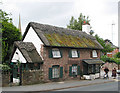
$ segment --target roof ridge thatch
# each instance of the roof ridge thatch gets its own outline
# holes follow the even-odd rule
[[[87,33],[77,30],[74,30],[66,28],[61,27],[53,26],[46,24],[42,24],[34,22],[30,22],[27,27],[22,39],[23,41],[25,37],[28,32],[30,27],[32,27],[45,46],[63,47],[67,47],[82,48],[90,48],[99,49],[103,49],[103,47],[99,44],[95,38],[95,37],[92,36],[87,34]]]

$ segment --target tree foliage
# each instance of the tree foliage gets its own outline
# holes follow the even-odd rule
[[[8,60],[9,60],[10,56],[12,51],[10,50],[12,50],[14,41],[22,40],[21,39],[21,34],[19,30],[14,26],[12,22],[12,18],[8,17],[12,14],[7,14],[7,13],[1,10],[0,11],[0,23],[2,23],[2,32],[1,30],[2,36],[2,62],[4,62]]]
[[[114,58],[109,57],[106,55],[102,56],[101,55],[101,60],[104,60],[102,61],[111,63],[116,62],[116,59]]]
[[[79,19],[75,19],[72,15],[70,22],[69,21],[69,25],[67,25],[67,28],[78,30],[81,30],[82,32],[82,25],[85,24],[90,24],[90,21],[88,16],[86,17],[87,16],[83,16],[82,12],[79,17],[77,18]],[[96,34],[95,37],[98,42],[102,45],[104,49],[102,51],[105,55],[108,51],[109,52],[113,51],[113,47],[112,49],[111,44],[105,44],[105,41]],[[90,32],[90,35],[93,35],[94,33],[94,32],[92,29]]]
[[[119,52],[115,54],[114,57],[116,58],[120,58],[120,52]]]
[[[6,64],[0,64],[0,70],[5,71],[11,70],[10,69],[10,67]]]
[[[120,52],[119,52],[115,54],[114,57],[117,64],[120,65]]]
[[[113,58],[106,56],[108,55],[103,55],[105,56],[101,56],[101,60],[105,61],[103,62],[115,63],[119,65],[120,65],[120,58],[111,57]]]
[[[72,16],[70,21],[69,24],[68,26],[67,24],[67,28],[74,29],[74,30],[78,30],[82,31],[82,24],[90,24],[89,21],[90,23],[89,16],[86,17],[85,15],[84,17],[82,13],[80,13],[80,17],[79,15],[78,19],[76,19]]]
[[[107,52],[109,52],[113,51],[114,48],[111,47],[111,44],[106,44],[105,41],[96,34],[95,37],[97,41],[101,44],[104,49],[101,51],[106,55]]]

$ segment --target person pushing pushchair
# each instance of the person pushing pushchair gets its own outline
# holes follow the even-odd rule
[[[106,67],[105,66],[104,73],[105,71],[104,78],[109,78],[108,75],[109,69]]]

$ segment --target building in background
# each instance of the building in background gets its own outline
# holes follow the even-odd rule
[[[108,52],[107,55],[108,57],[112,57],[117,53],[119,52],[119,47],[115,46],[109,39],[106,39],[105,42],[106,44],[110,44],[112,48],[113,48],[115,49],[111,52]]]

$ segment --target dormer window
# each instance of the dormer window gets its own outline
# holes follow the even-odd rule
[[[76,49],[72,49],[70,50],[69,51],[69,58],[79,58],[80,56],[80,51]]]
[[[61,57],[59,49],[52,49],[53,58],[60,58]]]
[[[61,49],[55,48],[51,49],[49,49],[48,53],[49,51],[49,58],[62,58],[62,53]]]
[[[78,57],[78,55],[77,50],[73,49],[72,52],[72,57]]]
[[[97,52],[98,51],[94,50],[92,52],[92,57],[98,57]]]

